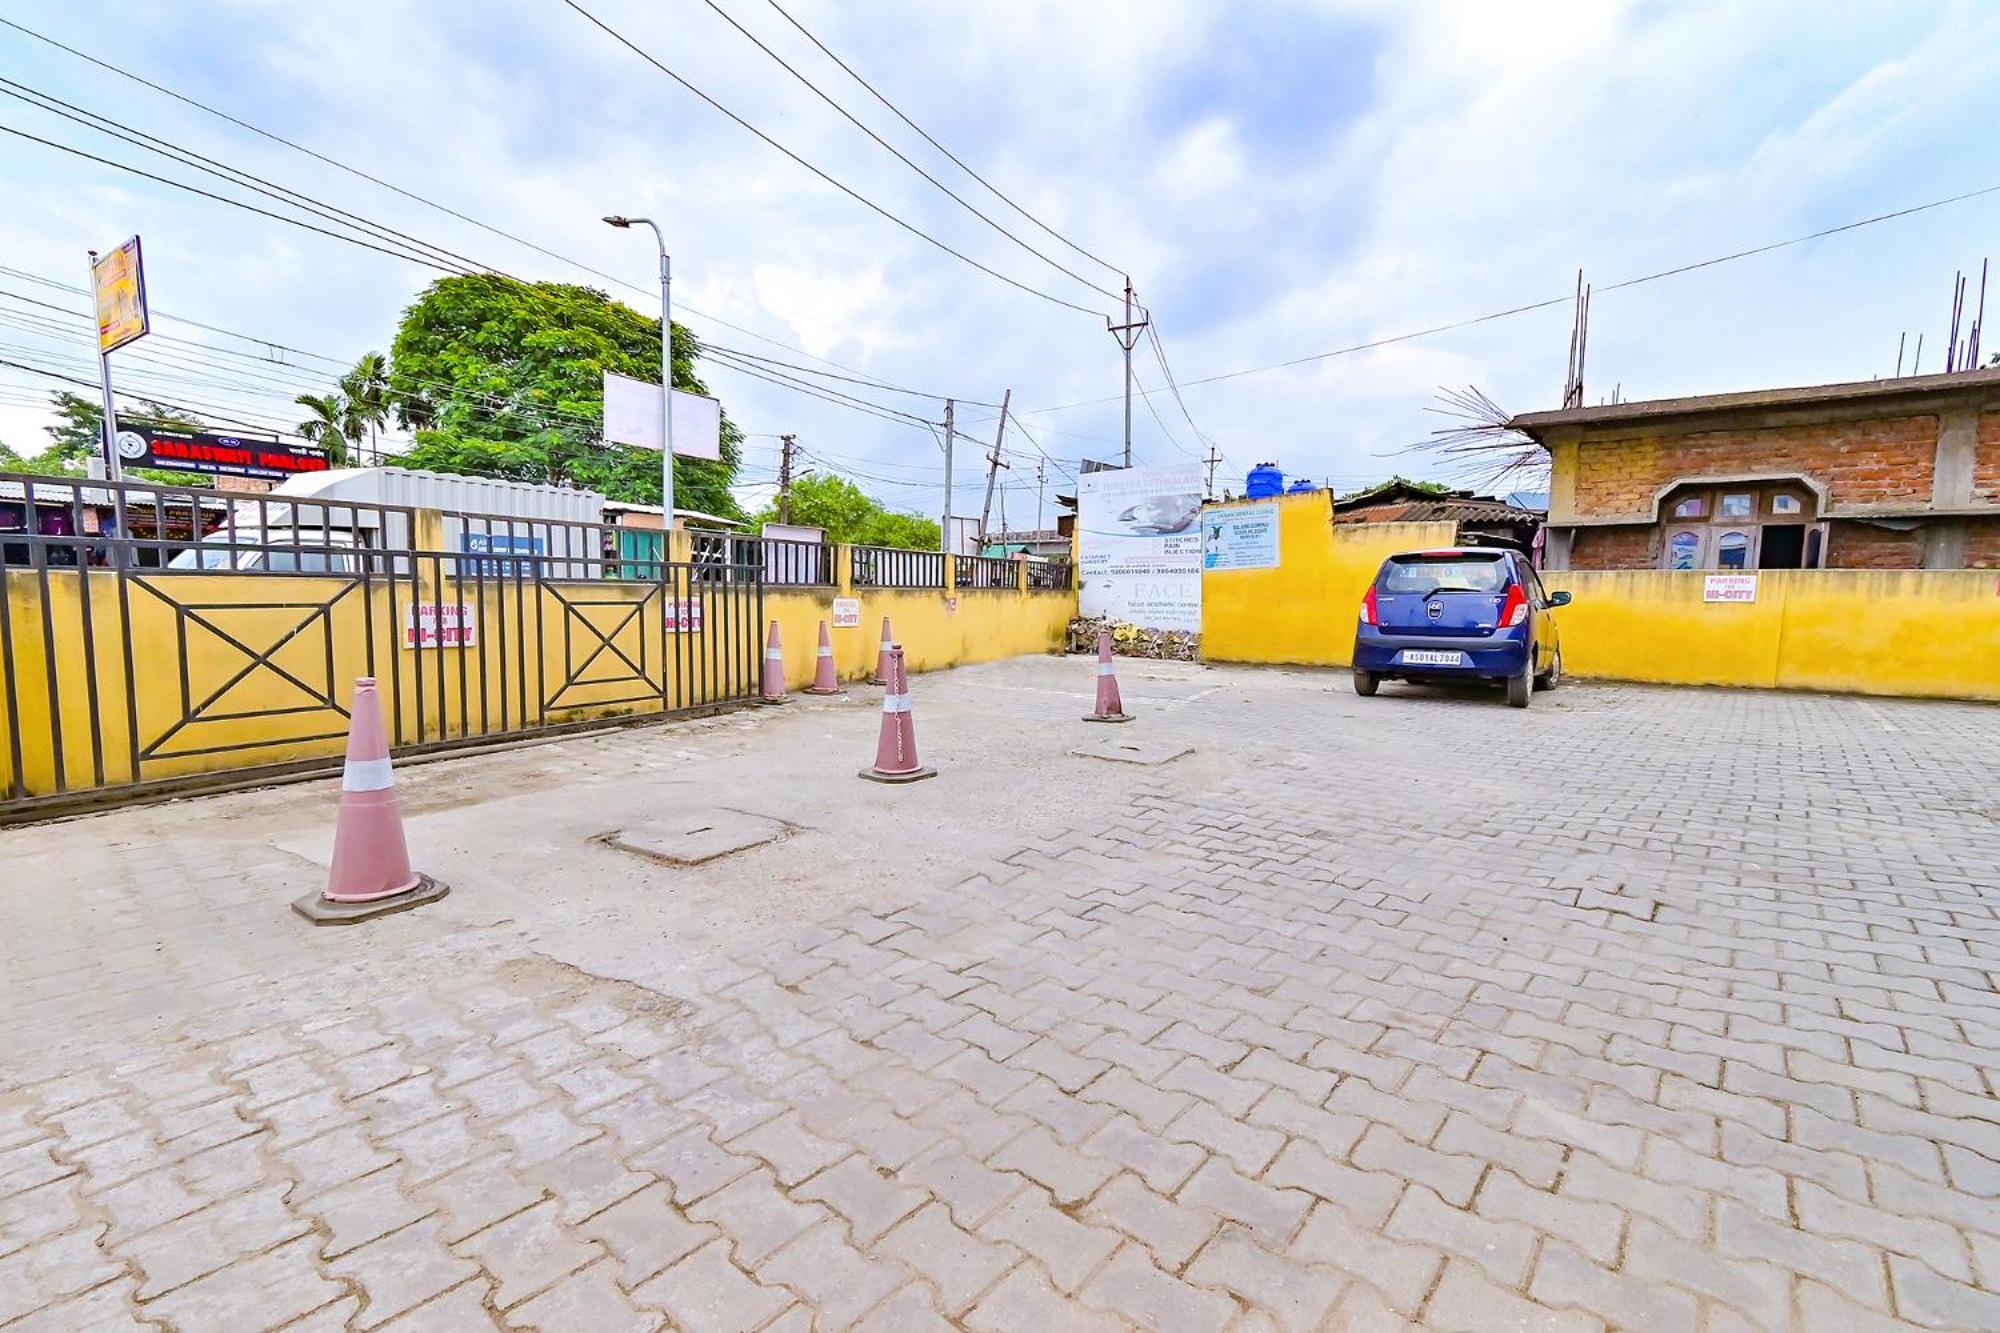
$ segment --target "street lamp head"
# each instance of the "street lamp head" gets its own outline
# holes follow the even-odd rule
[[[608,215],[601,220],[614,227],[622,229],[627,228],[631,225],[631,219],[620,215]]]

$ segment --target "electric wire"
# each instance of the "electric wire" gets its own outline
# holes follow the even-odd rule
[[[1110,299],[1117,300],[1120,295],[1077,273],[1035,247],[980,210],[869,127],[748,29],[715,0],[703,0],[709,8],[833,110],[963,208],[1015,244],[1070,278]]]
[[[703,102],[798,165],[903,230],[972,267],[1008,285],[1064,308],[1094,316],[1103,313],[1077,304],[1006,275],[955,248],[881,206],[807,160],[721,104],[575,0],[561,0],[568,7]]]
[[[2000,192],[1999,183],[1729,253],[1678,265],[1594,288],[1599,293],[1622,290],[1769,253]],[[1249,367],[1183,381],[1183,387],[1210,384],[1285,369],[1453,331],[1571,303],[1572,293],[1442,324],[1258,366]],[[1025,410],[1039,414],[1120,400],[1120,394]]]
[[[1001,191],[920,126],[802,24],[776,0],[766,0],[786,21],[906,125],[973,179],[1027,220],[1080,255],[1098,264],[1113,274],[1123,275],[1124,269],[1097,256],[1052,228]]]
[[[653,295],[649,289],[558,252],[268,130],[138,74],[1,16],[0,24],[97,67],[362,180],[487,232],[641,295]],[[678,308],[692,315],[766,343],[848,371],[855,369],[716,316],[683,301]]]

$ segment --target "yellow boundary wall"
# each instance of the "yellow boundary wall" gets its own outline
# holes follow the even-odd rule
[[[1789,688],[1895,696],[2000,700],[2000,581],[1991,571],[1766,571],[1759,574],[1755,603],[1704,603],[1702,573],[1637,570],[1612,572],[1544,571],[1545,587],[1572,592],[1574,603],[1557,612],[1568,673],[1615,680],[1763,688]],[[1322,491],[1255,502],[1278,504],[1280,560],[1278,569],[1208,572],[1203,579],[1203,656],[1210,661],[1348,666],[1358,605],[1381,560],[1393,552],[1454,546],[1452,524],[1332,524],[1331,496]]]
[[[1049,650],[1059,645],[1076,606],[1074,591],[1028,591],[1024,567],[1012,589],[854,589],[850,549],[837,547],[835,586],[765,586],[760,620],[753,586],[682,585],[705,602],[702,631],[666,633],[659,583],[642,580],[514,581],[453,576],[458,557],[419,557],[417,577],[354,579],[298,575],[134,571],[126,576],[122,610],[118,574],[100,569],[0,570],[11,651],[0,665],[0,737],[11,736],[10,698],[19,714],[19,761],[11,743],[0,743],[0,808],[15,800],[327,759],[343,753],[347,719],[325,699],[345,705],[352,680],[374,671],[400,748],[532,735],[548,727],[624,715],[647,715],[755,693],[768,622],[779,622],[789,685],[798,690],[813,681],[819,620],[831,621],[836,596],[860,600],[860,626],[830,631],[841,680],[863,680],[875,667],[882,616],[889,615],[914,672]],[[416,651],[401,646],[406,609],[416,601],[477,607],[476,645]],[[712,689],[698,695],[689,662],[701,662]],[[664,701],[657,682],[662,659],[674,664]],[[675,556],[686,560],[688,536],[675,534]]]

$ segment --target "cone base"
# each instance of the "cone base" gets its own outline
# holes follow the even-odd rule
[[[1084,715],[1082,719],[1087,722],[1110,723],[1125,723],[1134,720],[1133,715],[1120,712],[1112,714],[1098,714]]]
[[[815,696],[830,696],[844,692],[837,687],[829,688],[807,687],[802,693]]]
[[[777,706],[786,704],[790,702],[789,696],[773,697],[761,697],[756,701],[763,706]]]
[[[871,686],[875,686],[879,687],[888,685],[888,681],[878,673],[869,677],[865,683]]]
[[[292,902],[293,910],[316,925],[346,925],[411,909],[444,898],[449,892],[449,887],[427,875],[418,874],[416,886],[397,894],[360,902],[334,902],[316,891]]]
[[[937,776],[937,769],[930,767],[922,767],[912,770],[899,772],[882,770],[870,767],[859,771],[858,776],[866,780],[887,784],[904,784],[930,778]]]

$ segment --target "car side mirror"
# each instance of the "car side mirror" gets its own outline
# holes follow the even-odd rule
[[[1567,591],[1555,591],[1549,595],[1548,604],[1551,608],[1566,606],[1572,603],[1572,594]]]

